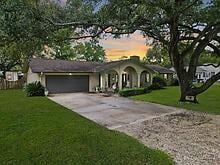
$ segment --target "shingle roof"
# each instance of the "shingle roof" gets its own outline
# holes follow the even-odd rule
[[[137,64],[142,66],[153,72],[166,73],[174,73],[174,72],[166,68],[160,66],[154,65],[144,65],[137,61],[129,59],[102,63],[93,62],[81,61],[73,61],[54,59],[45,59],[33,58],[31,59],[30,60],[29,65],[33,72],[39,73],[40,72],[54,72],[58,73],[71,72],[88,72],[86,73],[95,72],[101,72],[106,70],[111,69],[116,66],[122,64],[129,62],[137,63]]]
[[[102,63],[101,65],[97,66],[96,66],[95,70],[99,72],[107,70],[112,68],[118,65],[129,61],[127,60],[117,60],[119,61],[114,61]]]
[[[175,72],[171,70],[161,66],[157,65],[152,65],[146,64],[145,66],[153,70],[154,71],[162,74],[163,73],[171,74],[175,73]]]
[[[206,70],[199,66],[196,68],[196,73],[199,73],[206,72]]]
[[[31,68],[33,73],[34,72],[71,72],[94,72],[95,67],[100,65],[100,64],[95,62],[77,61],[71,61],[55,59],[43,59],[34,58],[30,59],[29,65]]]
[[[134,63],[138,65],[151,71],[152,72],[156,72],[151,68],[138,61],[131,59],[126,59],[124,60],[113,61],[109,62],[103,63],[95,68],[96,71],[99,72],[104,71],[110,69],[111,69],[116,66],[122,64],[132,62],[130,63]]]

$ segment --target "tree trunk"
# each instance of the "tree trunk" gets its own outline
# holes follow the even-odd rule
[[[192,92],[193,90],[191,89],[193,88],[184,84],[181,85],[180,83],[180,90],[181,94],[180,92],[180,97],[179,101],[182,102],[187,102],[198,103],[197,97],[196,93]]]

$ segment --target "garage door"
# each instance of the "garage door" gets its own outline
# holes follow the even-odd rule
[[[46,76],[46,87],[50,94],[51,93],[63,93],[80,92],[88,92],[89,90],[89,76],[83,76],[79,75],[75,76],[75,75],[73,76]]]

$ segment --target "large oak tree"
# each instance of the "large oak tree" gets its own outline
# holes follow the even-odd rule
[[[180,101],[186,101],[187,96],[195,96],[193,101],[197,103],[196,96],[206,90],[220,78],[220,73],[216,74],[199,87],[195,87],[192,82],[194,77],[200,56],[207,48],[220,57],[220,16],[220,0],[119,0],[107,0],[98,7],[94,8],[94,12],[89,15],[88,19],[81,20],[75,19],[71,19],[63,21],[61,19],[59,22],[51,21],[54,25],[62,27],[67,27],[79,28],[78,31],[82,30],[84,35],[79,35],[72,38],[74,39],[100,36],[100,34],[111,34],[117,37],[124,34],[130,34],[140,30],[146,38],[150,37],[159,42],[168,50],[171,62],[176,71],[179,80],[181,93]],[[189,58],[188,63],[185,63],[185,58]],[[70,5],[68,2],[74,2],[74,0],[68,1],[66,5]],[[91,1],[91,7],[96,1]],[[81,1],[85,4],[90,2],[86,1]]]

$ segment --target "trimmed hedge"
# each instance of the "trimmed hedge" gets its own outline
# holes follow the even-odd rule
[[[119,95],[125,97],[133,96],[137,95],[146,94],[144,93],[149,93],[151,92],[147,89],[149,88],[136,88],[134,89],[126,89],[119,91]]]

